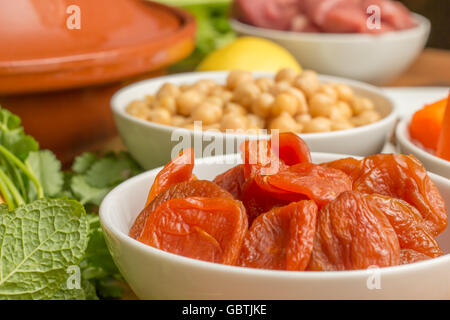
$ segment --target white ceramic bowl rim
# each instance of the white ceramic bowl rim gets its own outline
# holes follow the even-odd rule
[[[118,101],[120,97],[133,88],[141,86],[153,81],[171,82],[175,79],[188,82],[193,77],[201,77],[206,79],[210,78],[225,77],[230,72],[226,71],[214,71],[210,72],[194,72],[182,73],[139,81],[125,87],[117,91],[111,98],[111,104],[112,110],[121,116],[129,120],[142,125],[157,129],[171,131],[175,129],[193,133],[197,131],[189,129],[155,123],[132,116],[125,111],[127,105],[121,105]],[[334,137],[344,136],[353,134],[357,135],[360,132],[371,129],[376,130],[380,128],[397,117],[397,113],[395,105],[392,100],[381,90],[375,86],[354,80],[350,80],[344,78],[326,75],[319,75],[320,82],[344,82],[351,86],[358,87],[364,90],[373,92],[382,97],[389,102],[391,109],[389,113],[380,120],[370,124],[354,128],[336,131],[317,133],[300,133],[299,136],[311,139],[319,139],[328,137],[331,135]],[[202,135],[209,137],[223,136],[236,137],[253,137],[257,136],[263,138],[268,138],[271,134],[263,135],[232,133],[227,133],[211,131],[199,131]],[[254,77],[273,77],[275,74],[271,72],[253,72]]]
[[[159,171],[162,167],[142,173],[126,181],[115,188],[106,196],[101,205],[100,210],[100,220],[103,228],[111,231],[118,238],[137,248],[143,254],[161,255],[163,258],[171,260],[178,263],[201,269],[213,269],[220,271],[232,273],[282,277],[287,278],[297,278],[322,279],[339,277],[344,278],[356,276],[362,276],[373,273],[373,269],[359,270],[333,271],[293,271],[273,270],[259,269],[225,265],[221,264],[208,262],[185,257],[160,250],[144,244],[132,238],[118,229],[107,217],[110,212],[107,211],[108,204],[113,198],[123,190],[131,186],[136,182],[148,179],[148,177]],[[388,273],[393,275],[407,271],[413,271],[425,267],[430,267],[436,264],[450,262],[450,253],[439,257],[410,264],[388,267],[379,268],[379,273]],[[231,155],[219,156],[200,159],[196,159],[196,164],[227,160],[240,161],[240,154],[233,154]],[[432,173],[428,173],[431,178],[436,181],[440,180],[448,185],[448,180]],[[351,157],[358,158],[354,156],[338,154],[333,154],[333,156],[341,158]],[[326,153],[312,153],[313,156],[330,155]]]
[[[349,41],[373,41],[374,39],[381,40],[387,40],[396,41],[403,38],[408,38],[417,34],[417,32],[428,32],[432,26],[430,22],[426,17],[412,12],[414,19],[417,23],[417,26],[409,29],[392,31],[380,34],[341,33],[325,33],[303,32],[287,31],[264,28],[258,27],[244,23],[236,19],[232,18],[230,19],[230,23],[235,30],[239,32],[240,30],[247,29],[260,34],[264,33],[268,36],[279,39],[290,40],[329,41],[339,42],[342,41],[348,42]]]
[[[439,165],[446,166],[450,166],[450,161],[440,158],[430,153],[415,145],[410,139],[408,130],[410,123],[410,119],[403,119],[398,125],[396,129],[396,136],[400,143],[404,145],[413,150],[422,157],[434,162],[438,163]]]

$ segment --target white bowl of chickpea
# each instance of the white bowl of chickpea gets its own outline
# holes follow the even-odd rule
[[[123,141],[135,159],[147,170],[165,164],[183,148],[194,147],[196,157],[237,153],[240,142],[249,139],[258,139],[274,130],[296,132],[305,140],[312,151],[317,152],[342,153],[363,156],[379,153],[393,131],[397,116],[394,104],[382,91],[373,86],[355,81],[335,77],[319,75],[308,70],[298,74],[287,68],[276,73],[232,71],[184,73],[146,80],[132,84],[120,90],[112,97],[111,104],[116,124]],[[198,129],[193,123],[203,125]]]

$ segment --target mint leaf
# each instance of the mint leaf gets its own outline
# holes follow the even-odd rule
[[[96,293],[96,289],[94,285],[90,281],[82,279],[81,284],[81,289],[69,289],[65,287],[57,292],[52,298],[52,300],[98,300],[98,297]]]
[[[26,164],[31,170],[34,174],[42,186],[44,191],[44,194],[49,197],[53,197],[59,194],[62,190],[63,185],[64,181],[63,175],[61,171],[61,163],[51,151],[47,150],[42,150],[44,151],[31,152],[26,160]]]
[[[10,213],[4,205],[0,205],[0,299],[51,299],[62,289],[68,276],[66,271],[69,266],[78,265],[83,256],[88,243],[89,224],[83,206],[76,201],[59,199],[47,200],[41,199],[21,207]]]
[[[116,278],[121,278],[121,275],[114,262],[107,247],[101,226],[98,214],[88,214],[90,226],[89,241],[82,264],[85,264],[89,274],[96,274],[85,278],[90,279],[103,274],[108,274]]]

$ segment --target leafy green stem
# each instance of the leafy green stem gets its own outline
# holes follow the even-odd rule
[[[28,201],[27,196],[27,192],[24,183],[22,175],[18,168],[8,161],[3,157],[0,157],[0,164],[4,165],[6,175],[11,177],[17,182],[20,194],[21,194],[25,203],[29,202]],[[10,175],[7,174],[10,173]]]
[[[12,181],[10,179],[4,172],[0,167],[0,178],[4,183],[12,195],[18,207],[26,203],[20,194],[20,193],[14,185]]]
[[[0,144],[0,153],[2,153],[5,157],[6,158],[12,162],[25,173],[26,176],[32,181],[36,188],[38,198],[43,198],[44,196],[43,188],[42,187],[35,175],[31,172],[28,167],[6,148]]]
[[[13,201],[10,197],[9,191],[4,183],[4,181],[0,179],[0,193],[3,198],[8,206],[9,210],[11,211],[15,209],[15,206]]]

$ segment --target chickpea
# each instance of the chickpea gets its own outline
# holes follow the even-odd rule
[[[247,110],[240,105],[232,102],[228,102],[225,106],[224,110],[224,114],[236,114],[242,116],[243,116],[247,114]]]
[[[172,96],[165,96],[160,99],[160,100],[155,102],[155,107],[157,108],[159,107],[168,110],[171,115],[175,114],[177,110],[177,107],[176,98]]]
[[[233,93],[229,91],[225,91],[219,96],[224,102],[225,103],[231,101],[233,97]]]
[[[303,92],[295,88],[292,87],[287,90],[284,92],[290,94],[296,97],[298,103],[297,104],[297,114],[303,114],[308,112],[308,105],[305,96]]]
[[[348,119],[352,117],[353,113],[352,109],[348,103],[343,101],[339,101],[336,105],[336,106],[340,111],[343,116]]]
[[[298,74],[292,69],[288,68],[284,68],[284,69],[279,70],[275,77],[275,80],[276,82],[285,81],[289,83],[291,83],[294,81]]]
[[[223,107],[224,103],[224,101],[219,97],[213,96],[209,96],[211,97],[206,98],[205,102],[207,102],[218,106]]]
[[[331,130],[335,131],[351,129],[352,128],[354,128],[354,126],[350,121],[346,120],[347,121],[336,121],[332,122],[331,126]]]
[[[192,119],[195,121],[202,121],[203,126],[204,125],[210,125],[219,121],[223,114],[222,109],[220,106],[211,103],[205,102],[193,110],[192,115]]]
[[[142,119],[147,119],[149,115],[150,110],[146,102],[137,100],[135,100],[128,105],[126,109],[127,113],[128,113],[133,116]]]
[[[180,91],[183,92],[190,90],[192,87],[192,85],[188,84],[181,84],[179,87]]]
[[[337,92],[331,84],[322,84],[320,87],[319,92],[320,92],[328,96],[336,103],[338,99],[338,95]]]
[[[167,96],[177,97],[179,95],[180,91],[179,87],[171,83],[164,83],[157,93],[156,96],[157,99],[160,99]]]
[[[202,94],[201,95],[198,91],[190,89],[192,90],[190,90],[186,91],[179,95],[177,99],[177,109],[178,113],[185,116],[189,116],[194,109],[202,103],[204,98]]]
[[[151,105],[156,99],[156,97],[152,95],[149,95],[145,96],[145,102],[149,105]]]
[[[328,132],[331,131],[331,123],[332,123],[330,119],[323,117],[317,117],[312,119],[308,122],[304,123],[303,128],[303,132],[308,133]]]
[[[379,113],[373,110],[367,110],[354,117],[350,120],[353,125],[358,127],[359,126],[367,125],[368,124],[378,121],[381,117]]]
[[[280,93],[282,94],[277,95],[274,102],[273,103],[270,110],[271,115],[275,117],[280,115],[284,112],[285,112],[291,116],[295,115],[297,113],[298,107],[298,102],[296,97],[290,94],[284,93]]]
[[[269,90],[268,92],[275,96],[277,96],[277,95],[285,92],[291,88],[293,87],[288,82],[284,81],[280,81],[280,82],[275,83]]]
[[[269,116],[271,107],[275,100],[275,99],[271,94],[264,92],[256,99],[252,105],[251,110],[254,114],[259,116],[263,118],[267,118]]]
[[[187,118],[180,116],[176,115],[171,118],[171,124],[172,126],[181,127],[187,122]]]
[[[310,101],[310,113],[312,117],[329,117],[331,112],[331,109],[335,102],[329,96],[322,93],[316,93],[318,94],[314,94]]]
[[[303,125],[304,123],[309,122],[312,118],[310,114],[306,113],[307,114],[301,114],[296,116],[295,118],[296,122]]]
[[[353,112],[355,115],[359,115],[365,111],[372,110],[375,108],[373,102],[369,99],[361,97],[356,97],[352,102],[352,106]]]
[[[211,90],[217,86],[217,84],[212,80],[204,79],[202,80],[198,80],[192,87],[192,89],[196,90],[204,94],[204,95],[208,95],[211,91]]]
[[[347,118],[343,112],[342,113],[338,106],[332,106],[330,110],[330,113],[328,118],[334,122],[344,122],[348,120],[348,116]]]
[[[225,91],[227,90],[223,87],[221,86],[217,86],[213,88],[212,88],[210,92],[208,93],[212,96],[219,96]]]
[[[312,71],[305,70],[297,77],[293,83],[294,86],[304,92],[307,97],[310,97],[318,91],[320,87],[320,84],[316,73]]]
[[[227,86],[230,90],[234,90],[235,89],[239,86],[244,83],[248,83],[253,82],[253,77],[251,73],[249,72],[237,70],[232,70],[229,74],[227,78]]]
[[[278,130],[281,132],[298,132],[300,128],[300,127],[290,114],[284,112],[272,120],[269,125],[269,129],[272,130]]]
[[[228,129],[234,130],[241,129],[246,130],[247,128],[248,123],[246,118],[237,114],[233,113],[228,113],[230,114],[225,114],[222,119],[220,124],[221,126],[221,130],[224,131]]]
[[[168,110],[160,108],[158,108],[150,111],[149,118],[149,120],[153,122],[162,124],[169,125],[171,124],[171,116]]]
[[[274,84],[274,80],[270,78],[264,77],[262,77],[255,80],[255,83],[259,88],[262,92],[267,92]]]
[[[247,115],[248,127],[254,129],[263,129],[265,126],[265,120],[257,115],[252,114],[248,114],[250,115]]]
[[[243,83],[238,86],[234,92],[233,97],[233,101],[234,101],[240,104],[244,107],[246,108],[251,106],[254,101],[256,100],[261,93],[259,88],[253,83]]]
[[[353,100],[354,94],[353,89],[349,86],[345,84],[335,84],[334,87],[335,91],[336,90],[338,97],[338,99],[342,101],[349,102]]]
[[[210,97],[216,97],[222,100],[223,104],[224,103],[231,101],[232,97],[233,97],[233,93],[227,90],[220,86],[217,86],[210,91]]]
[[[216,123],[206,126],[204,126],[203,129],[207,131],[216,131],[216,132],[220,131],[220,123]]]

